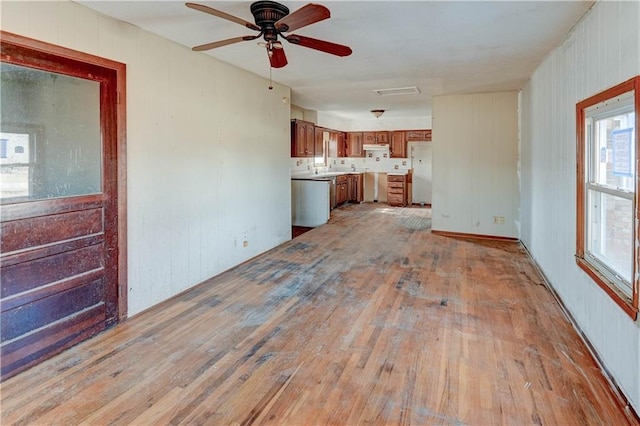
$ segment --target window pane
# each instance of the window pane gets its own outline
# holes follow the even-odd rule
[[[29,165],[30,149],[30,138],[29,134],[23,133],[0,133],[0,198],[23,197],[29,196],[30,190],[30,173],[31,169]]]
[[[102,156],[100,126],[100,84],[97,82],[10,64],[1,63],[1,74],[0,147],[3,155],[0,159],[0,202],[6,203],[89,194],[101,192]]]
[[[587,252],[592,255],[615,275],[624,282],[618,282],[622,290],[631,296],[631,288],[630,284],[632,276],[633,264],[633,204],[631,200],[596,191],[588,190],[587,218],[588,230]]]
[[[635,114],[631,111],[595,120],[594,133],[593,165],[589,178],[590,182],[621,190],[634,191],[635,160]]]

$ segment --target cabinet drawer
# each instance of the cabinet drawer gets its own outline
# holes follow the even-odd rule
[[[337,176],[336,181],[339,184],[345,183],[346,185],[347,180],[347,176],[345,175],[339,175],[341,176]]]
[[[400,175],[388,175],[387,179],[389,183],[390,182],[405,182],[405,178],[407,177]]]
[[[402,195],[405,193],[404,188],[397,188],[389,187],[387,191],[388,194],[398,194]]]
[[[388,188],[404,188],[404,182],[388,182]]]
[[[390,204],[404,205],[405,204],[404,197],[402,194],[388,194],[387,201]]]

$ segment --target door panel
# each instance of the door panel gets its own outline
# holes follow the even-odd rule
[[[26,248],[32,248],[44,245],[103,232],[103,208],[94,208],[94,209],[55,214],[32,218],[26,217],[19,220],[8,221],[1,224],[3,237],[0,246],[1,251],[6,254]]]
[[[14,44],[2,40],[2,103],[0,137],[9,151],[0,159],[4,180],[0,182],[0,201],[3,215],[0,219],[0,272],[2,276],[0,318],[2,379],[9,377],[116,323],[119,317],[118,170],[116,153],[118,148],[116,73],[111,69]]]

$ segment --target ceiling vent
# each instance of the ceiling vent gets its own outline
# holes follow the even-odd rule
[[[411,87],[394,88],[382,89],[376,89],[372,91],[380,96],[401,95],[420,94],[420,90],[415,86]]]

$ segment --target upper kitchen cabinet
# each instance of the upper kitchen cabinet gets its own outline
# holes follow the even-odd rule
[[[406,137],[405,137],[408,132],[400,131],[391,131],[390,154],[390,158],[407,158],[407,146]]]
[[[381,131],[379,132],[363,132],[363,144],[389,144],[389,132],[385,131]]]
[[[330,131],[329,135],[329,139],[328,156],[334,158],[346,157],[346,136],[344,132],[334,131]]]
[[[363,132],[349,132],[347,136],[347,157],[363,157],[365,156],[363,148]]]
[[[314,157],[322,157],[324,153],[324,137],[325,129],[318,127],[314,127]]]
[[[291,157],[313,157],[315,152],[315,127],[313,123],[295,119],[291,121]]]
[[[425,141],[432,141],[431,129],[427,129],[425,130],[406,130],[406,142]]]

